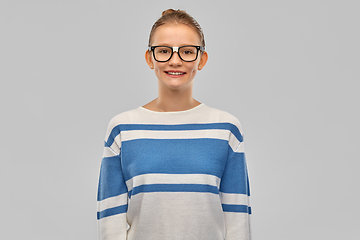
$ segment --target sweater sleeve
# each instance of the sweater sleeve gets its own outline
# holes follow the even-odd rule
[[[100,169],[97,202],[98,202],[97,209],[98,235],[98,240],[126,240],[127,230],[127,225],[126,216],[128,200],[128,193],[122,170],[121,159],[121,149],[120,132],[115,128],[112,129],[109,123],[107,136],[105,140],[104,151]]]
[[[229,155],[221,181],[220,186],[220,196],[224,214],[226,229],[226,236],[225,240],[251,240],[250,217],[251,211],[249,199],[250,195],[249,182],[245,156],[244,152],[242,136],[240,136],[239,143],[235,149],[229,148]]]

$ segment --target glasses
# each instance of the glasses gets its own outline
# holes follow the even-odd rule
[[[148,50],[153,52],[153,56],[156,61],[161,62],[166,62],[170,60],[173,55],[174,52],[177,52],[178,55],[181,60],[185,62],[192,62],[196,60],[198,56],[199,50],[204,51],[205,49],[206,48],[199,46],[188,45],[179,47],[161,46],[152,46],[148,48]]]

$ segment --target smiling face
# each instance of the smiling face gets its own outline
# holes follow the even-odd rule
[[[199,70],[205,66],[207,59],[207,53],[200,54],[200,51],[197,59],[192,62],[185,62],[180,59],[178,54],[175,52],[169,61],[165,62],[157,62],[154,58],[152,52],[147,51],[145,55],[146,60],[150,68],[154,69],[154,71],[159,81],[159,87],[164,87],[173,90],[177,89],[180,90],[192,87],[193,80],[198,70]],[[156,29],[152,38],[151,46],[155,46],[162,45],[174,47],[180,47],[186,45],[192,45],[199,46],[201,45],[200,38],[196,31],[187,25],[181,24],[164,24]]]

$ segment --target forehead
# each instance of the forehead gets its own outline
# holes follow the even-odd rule
[[[192,28],[184,24],[164,24],[156,29],[152,37],[152,45],[163,45],[161,44],[173,46],[190,45],[200,45],[200,38],[198,33]]]

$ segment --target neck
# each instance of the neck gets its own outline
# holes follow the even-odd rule
[[[179,98],[181,99],[173,98],[164,101],[164,99],[159,96],[159,97],[154,100],[154,106],[156,107],[157,111],[163,112],[176,111],[181,111],[188,110],[197,106],[201,103],[191,97],[191,99],[187,99]]]
[[[143,107],[153,110],[161,112],[176,111],[182,111],[190,109],[197,106],[201,103],[194,99],[192,95],[192,86],[185,89],[173,89],[163,88],[159,87],[158,97]]]

